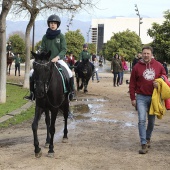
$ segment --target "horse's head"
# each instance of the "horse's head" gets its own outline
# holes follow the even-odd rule
[[[39,98],[43,98],[45,95],[47,93],[50,79],[51,71],[51,63],[50,61],[51,51],[50,51],[47,53],[44,52],[37,54],[33,52],[31,52],[35,59],[34,63],[33,61],[34,77],[36,88],[36,97]]]
[[[89,68],[89,60],[83,60],[82,65],[82,71],[85,76],[88,72]]]

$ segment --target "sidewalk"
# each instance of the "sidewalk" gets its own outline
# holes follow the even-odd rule
[[[0,123],[4,122],[9,119],[15,116],[16,115],[20,114],[22,111],[25,111],[31,107],[31,106],[35,103],[30,101],[28,102],[20,108],[17,109],[11,112],[6,114],[6,115],[1,117],[0,119]]]

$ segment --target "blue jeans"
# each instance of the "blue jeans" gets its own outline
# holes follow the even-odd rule
[[[120,78],[119,83],[120,85],[124,83],[123,82],[124,71],[120,72]]]
[[[96,71],[93,73],[96,74],[96,79],[99,81],[98,71]],[[92,76],[92,80],[94,80],[94,75]]]
[[[138,125],[140,140],[141,144],[146,144],[146,140],[151,138],[152,132],[154,127],[155,119],[155,115],[149,115],[149,110],[151,102],[151,96],[141,95],[142,94],[137,94],[136,98],[138,114]],[[148,119],[147,130],[146,127],[146,119]]]
[[[117,83],[117,85],[119,85],[120,77],[120,72],[113,72],[114,77],[113,78],[114,85]],[[116,82],[116,81],[117,81],[118,82]]]

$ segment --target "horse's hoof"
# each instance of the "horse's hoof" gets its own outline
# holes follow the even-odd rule
[[[45,148],[49,148],[50,143],[49,145],[49,143],[45,143],[45,147],[44,145]]]
[[[89,90],[84,90],[84,93],[87,93],[88,91]]]
[[[63,138],[62,143],[68,143],[68,138]]]
[[[49,153],[49,151],[47,157],[53,158],[54,156],[54,151],[53,153]]]
[[[42,152],[41,149],[39,153],[35,153],[35,157],[38,158],[40,158],[42,156]]]

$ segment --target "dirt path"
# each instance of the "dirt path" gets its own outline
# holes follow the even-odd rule
[[[0,129],[0,170],[163,170],[170,170],[170,112],[168,111],[161,121],[157,119],[153,135],[151,148],[148,154],[139,156],[138,151],[140,147],[137,124],[137,114],[135,110],[131,105],[129,98],[128,87],[125,83],[119,87],[113,87],[112,79],[112,75],[107,73],[100,73],[101,80],[100,83],[90,82],[88,89],[90,93],[84,94],[80,92],[77,93],[78,99],[70,104],[73,111],[73,119],[69,119],[68,132],[69,142],[67,143],[62,143],[63,119],[60,115],[56,123],[55,146],[55,158],[48,158],[47,155],[48,149],[44,148],[46,130],[44,122],[44,117],[40,120],[39,129],[39,139],[43,154],[41,158],[35,158],[34,155],[33,139],[31,127],[32,120],[21,125],[14,126],[4,130]],[[124,80],[129,79],[129,75],[127,73]]]

